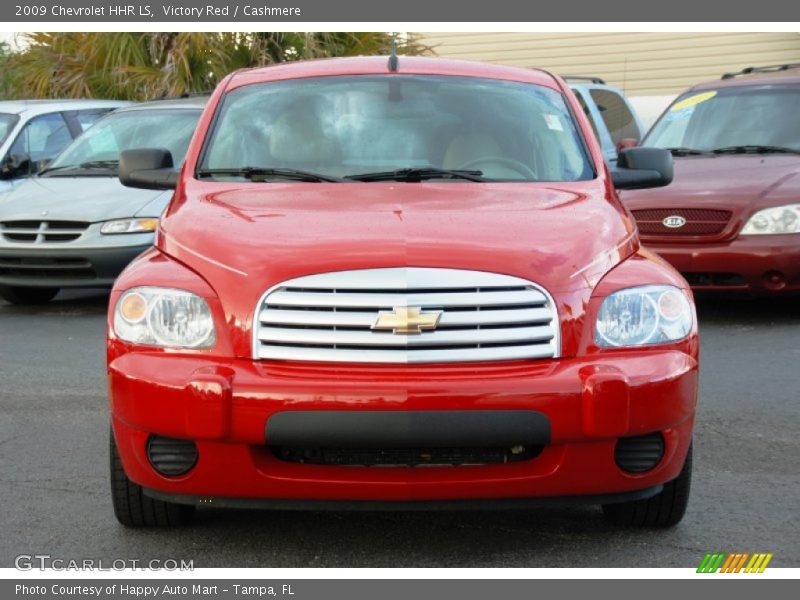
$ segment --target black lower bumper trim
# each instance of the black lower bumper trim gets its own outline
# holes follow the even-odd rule
[[[94,248],[50,248],[43,250],[30,249],[21,244],[19,248],[0,248],[0,285],[15,287],[101,288],[110,288],[121,271],[140,254],[150,248],[150,245]]]
[[[286,447],[271,446],[272,454],[283,461],[291,463],[336,466],[405,466],[409,467],[441,465],[446,466],[501,464],[531,460],[540,454],[544,447],[540,445],[536,446],[517,445],[511,448],[480,447],[474,448],[330,448]]]
[[[548,417],[540,412],[528,410],[434,410],[412,411],[359,411],[353,410],[321,411],[289,411],[279,412],[270,417],[266,425],[266,442],[269,446],[347,448],[492,447],[512,446],[516,444],[531,445],[547,445],[550,441],[550,425]]]
[[[646,499],[656,495],[663,490],[662,484],[648,488],[629,492],[580,496],[449,500],[413,501],[316,500],[302,499],[237,498],[175,494],[145,488],[144,493],[153,499],[180,504],[199,506],[226,508],[310,511],[446,511],[469,510],[517,510],[539,508],[550,506],[575,506],[611,504]]]

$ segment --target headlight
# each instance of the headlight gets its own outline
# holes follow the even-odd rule
[[[637,346],[673,342],[686,337],[691,330],[693,321],[693,312],[688,298],[685,293],[676,287],[663,285],[650,285],[624,289],[609,295],[602,303],[595,326],[595,336],[597,345],[607,347]]]
[[[793,204],[760,210],[749,219],[740,233],[746,235],[781,234],[794,233],[800,233],[800,204]]]
[[[152,232],[156,230],[159,222],[157,218],[137,218],[135,219],[123,219],[105,222],[101,227],[100,234],[120,234],[133,233]]]
[[[116,304],[114,316],[114,329],[118,337],[126,341],[141,344],[167,347],[204,348],[213,346],[215,342],[215,333],[212,315],[207,303],[202,297],[187,291],[167,288],[151,287],[140,287],[131,289],[122,294]]]

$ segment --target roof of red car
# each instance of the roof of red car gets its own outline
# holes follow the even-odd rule
[[[323,76],[361,75],[370,74],[388,74],[393,72],[388,69],[388,56],[372,57],[335,58],[293,62],[239,71],[234,74],[228,86],[229,90],[248,84],[279,80]],[[398,74],[444,75],[487,78],[532,83],[556,89],[560,89],[553,76],[546,71],[504,66],[477,62],[423,57],[409,57],[400,55]]]
[[[759,72],[754,72],[750,74],[742,74],[726,79],[718,79],[702,83],[694,86],[690,91],[699,91],[729,87],[734,87],[754,85],[775,84],[796,84],[800,83],[800,67],[796,67],[782,70]]]

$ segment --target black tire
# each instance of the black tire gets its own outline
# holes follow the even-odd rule
[[[602,505],[606,517],[616,524],[629,527],[644,527],[659,528],[672,527],[681,521],[687,508],[690,492],[692,465],[692,445],[690,445],[684,465],[678,477],[664,485],[664,489],[656,495],[647,499],[628,502]]]
[[[30,305],[41,304],[51,301],[58,293],[60,288],[53,288],[47,287],[43,288],[35,287],[20,287],[0,286],[0,297],[13,304],[20,305]]]
[[[110,435],[110,474],[111,492],[115,517],[124,526],[134,528],[180,526],[191,522],[194,512],[195,506],[172,503],[153,499],[143,494],[143,488],[129,479],[125,473],[120,459],[112,431]]]

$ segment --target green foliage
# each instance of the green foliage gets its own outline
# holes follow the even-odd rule
[[[8,98],[11,94],[11,85],[9,73],[8,62],[12,54],[10,47],[6,42],[0,42],[0,99]]]
[[[389,33],[356,32],[304,33],[288,32],[221,33],[197,32],[156,33],[116,32],[69,32],[47,33],[24,33],[21,38],[22,51],[9,55],[0,52],[0,86],[4,97],[29,98],[103,98],[138,100],[212,90],[228,72],[238,69],[296,60],[325,57],[388,54],[392,37]],[[431,51],[413,38],[399,38],[398,54],[423,54]]]

